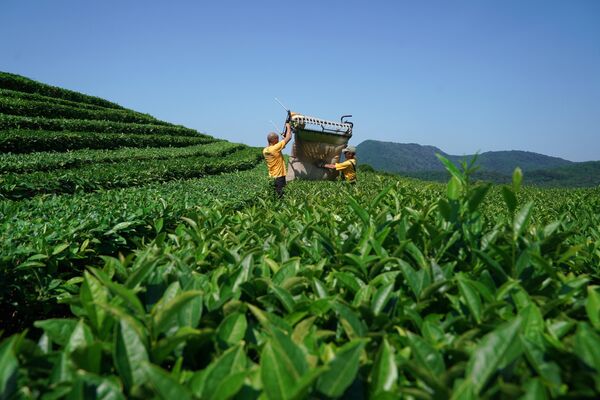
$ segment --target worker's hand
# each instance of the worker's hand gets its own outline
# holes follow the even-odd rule
[[[324,164],[323,167],[326,168],[331,169],[335,169],[335,165],[333,164]]]

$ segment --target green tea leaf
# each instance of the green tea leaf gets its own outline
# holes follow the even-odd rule
[[[247,321],[245,315],[241,313],[234,313],[227,316],[221,323],[218,328],[216,333],[219,340],[231,346],[237,345],[238,343],[244,339],[247,327]]]
[[[78,321],[74,319],[48,319],[34,322],[34,326],[38,328],[43,329],[48,338],[55,343],[61,346],[66,346],[67,343],[71,335],[78,323]]]
[[[543,400],[548,398],[544,385],[541,380],[537,378],[534,378],[527,381],[524,386],[525,394],[519,399],[526,400]]]
[[[526,357],[539,376],[543,378],[549,388],[554,395],[558,395],[562,382],[559,365],[554,362],[546,359],[547,350],[544,346],[544,340],[541,334],[537,337],[521,337]]]
[[[515,216],[513,224],[513,240],[515,241],[521,236],[523,232],[526,228],[530,218],[533,205],[533,203],[529,202],[523,206]]]
[[[18,361],[14,352],[13,347],[16,340],[16,335],[3,341],[0,345],[0,399],[10,399],[17,390],[18,368]]]
[[[125,304],[139,316],[145,315],[145,310],[143,306],[135,293],[131,289],[112,281],[103,271],[93,268],[89,268],[99,280],[114,294],[123,300]],[[95,298],[94,301],[101,303],[103,302],[101,298]]]
[[[491,188],[491,184],[482,184],[482,185],[474,187],[470,193],[468,202],[469,210],[472,213],[477,210]]]
[[[386,338],[384,338],[380,347],[373,365],[369,379],[370,383],[370,394],[375,395],[381,392],[390,392],[395,389],[398,376],[398,370],[394,355],[393,349],[389,344]]]
[[[410,242],[408,243],[407,243],[405,248],[406,250],[412,257],[417,263],[422,270],[428,270],[430,266],[422,252],[414,243]]]
[[[55,385],[65,382],[71,382],[75,373],[75,368],[72,364],[68,352],[60,352],[57,357],[50,374],[50,382]]]
[[[339,321],[341,325],[346,333],[349,339],[353,340],[365,336],[367,331],[367,328],[365,324],[361,319],[358,314],[348,307],[340,303],[338,303],[334,306],[339,315]]]
[[[447,189],[447,197],[451,200],[458,200],[461,194],[462,190],[462,184],[460,180],[455,176],[452,176],[448,184]]]
[[[513,173],[512,177],[512,181],[513,189],[514,193],[518,193],[521,187],[522,182],[523,178],[523,173],[520,167],[516,167]]]
[[[292,334],[292,338],[294,342],[298,344],[302,343],[311,330],[314,325],[315,321],[317,317],[313,316],[305,319],[296,325]]]
[[[598,286],[594,286],[590,285],[587,289],[586,311],[590,321],[595,328],[600,330],[600,295],[597,290]]]
[[[304,354],[300,347],[295,344],[287,335],[278,330],[274,330],[272,338],[266,343],[261,353],[261,359],[260,366],[262,383],[265,393],[269,399],[289,399],[298,381],[304,376],[308,369],[308,365]]]
[[[502,187],[502,195],[509,211],[511,213],[512,213],[516,210],[517,204],[517,199],[515,194],[512,190],[507,187]]]
[[[84,281],[80,289],[80,301],[88,316],[91,324],[96,332],[102,332],[103,325],[106,314],[105,310],[95,304],[95,301],[104,303],[107,302],[108,296],[107,290],[101,284],[98,280],[91,275],[88,271],[84,271]]]
[[[99,400],[124,400],[125,396],[123,395],[122,390],[116,379],[112,379],[99,376],[81,371],[80,370],[72,386],[71,392],[67,398],[69,400],[90,399]]]
[[[191,400],[192,396],[188,389],[183,386],[163,370],[157,366],[153,365],[146,361],[140,363],[140,375],[144,375],[147,376],[147,383],[153,390],[159,399],[170,400],[174,399],[181,400]]]
[[[55,246],[52,252],[53,257],[54,256],[57,255],[61,253],[69,247],[70,245],[69,243],[65,243],[63,244],[62,244]]]
[[[295,302],[291,294],[285,289],[281,287],[277,286],[272,286],[271,289],[280,302],[284,307],[285,311],[289,313],[293,312],[295,306]]]
[[[360,355],[366,343],[366,340],[353,340],[342,347],[335,353],[335,357],[328,364],[329,369],[320,376],[317,381],[317,389],[322,393],[330,397],[338,397],[343,395],[347,388],[351,385],[355,378],[359,368],[359,363]]]
[[[113,360],[116,368],[127,389],[131,390],[132,386],[143,384],[146,380],[146,369],[144,363],[149,360],[146,347],[134,328],[125,320],[120,320],[116,328],[114,340]]]
[[[460,292],[471,312],[477,323],[481,323],[482,311],[482,304],[480,296],[477,290],[470,280],[466,279],[463,275],[458,275],[457,280]]]
[[[575,335],[574,353],[590,367],[596,370],[596,376],[600,378],[600,352],[600,337],[586,322],[580,322],[578,325],[577,331]]]
[[[390,299],[392,295],[394,287],[394,282],[386,285],[382,286],[376,291],[372,301],[371,308],[374,314],[377,315],[381,312]]]
[[[65,346],[65,352],[70,353],[78,349],[90,345],[93,341],[93,336],[91,331],[89,327],[85,324],[83,320],[80,320],[75,327],[71,333],[67,342]]]
[[[222,356],[211,364],[205,379],[205,383],[201,397],[208,399],[228,399],[234,396],[241,388],[247,374],[246,369],[246,356],[244,352],[243,347],[240,345],[226,351]]]
[[[448,160],[448,159],[437,153],[436,152],[436,157],[440,160],[445,167],[448,172],[455,178],[461,182],[464,180],[463,175],[460,171],[456,166],[455,164]]]
[[[341,272],[335,272],[334,275],[343,285],[349,289],[354,293],[359,292],[360,288],[364,286],[364,283],[353,275],[349,273]]]
[[[354,197],[348,195],[347,199],[348,203],[352,209],[364,224],[368,224],[370,220],[370,217],[368,213],[364,208],[360,206]]]
[[[424,368],[429,371],[435,376],[439,376],[445,372],[446,367],[442,356],[436,349],[423,339],[415,334],[409,333],[408,336],[409,342],[414,355],[418,363]]]
[[[517,337],[521,328],[522,320],[519,316],[511,321],[500,326],[488,334],[480,341],[470,359],[466,371],[466,375],[472,384],[477,395],[485,385],[493,373],[497,371],[500,366],[509,362],[519,356],[520,352],[517,346]]]
[[[186,291],[181,293],[165,304],[159,304],[152,310],[153,318],[153,325],[154,333],[156,336],[166,330],[169,326],[170,322],[177,318],[179,311],[183,309],[187,304],[201,296],[201,291]]]

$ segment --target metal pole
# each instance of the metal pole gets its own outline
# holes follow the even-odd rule
[[[280,102],[278,98],[277,100],[276,96],[275,99],[284,109],[285,110],[287,111],[285,112],[289,112],[289,109]]]

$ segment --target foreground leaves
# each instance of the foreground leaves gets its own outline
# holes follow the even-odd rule
[[[17,391],[39,397],[92,396],[114,398],[300,399],[305,398],[519,398],[596,397],[599,391],[598,268],[600,264],[599,197],[594,190],[560,194],[521,187],[517,172],[513,186],[502,189],[471,183],[468,175],[456,167],[450,185],[444,186],[364,174],[359,187],[347,188],[334,182],[293,182],[283,203],[262,195],[259,169],[233,178],[227,175],[206,179],[211,184],[168,184],[173,191],[166,206],[158,199],[170,193],[164,188],[127,189],[114,198],[107,192],[73,197],[78,213],[57,217],[64,204],[48,198],[42,207],[55,205],[57,223],[52,234],[62,240],[33,253],[7,253],[31,279],[40,278],[30,288],[56,285],[45,296],[61,299],[61,318],[40,319],[28,333],[3,339],[0,349],[2,391],[12,396]],[[91,225],[68,236],[60,227],[73,227],[62,219],[76,216]],[[99,201],[116,215],[90,228],[99,210],[88,202]],[[121,220],[133,203],[145,208],[136,219]],[[100,248],[113,255],[100,258],[86,253]],[[206,202],[231,196],[230,203]],[[89,241],[72,244],[79,236]],[[9,233],[18,227],[6,223]],[[119,236],[123,247],[114,244]]]

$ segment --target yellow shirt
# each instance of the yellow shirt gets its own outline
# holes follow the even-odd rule
[[[346,181],[351,182],[356,182],[356,159],[351,159],[345,161],[341,163],[336,163],[335,166],[336,170],[341,171]]]
[[[286,175],[286,171],[285,164],[283,156],[281,152],[284,148],[286,144],[283,140],[275,144],[264,148],[262,153],[265,158],[267,164],[269,176],[273,178],[281,177]]]

